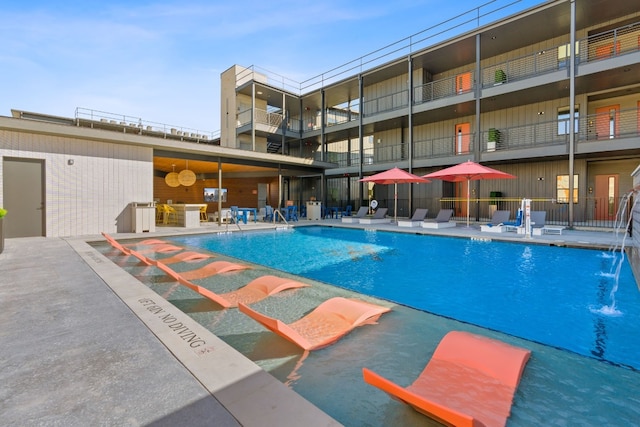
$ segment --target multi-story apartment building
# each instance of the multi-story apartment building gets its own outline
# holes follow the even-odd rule
[[[409,51],[408,55],[382,55],[380,51],[300,84],[255,68],[234,66],[222,74],[221,145],[241,149],[270,152],[323,160],[336,166],[325,171],[326,181],[291,178],[288,197],[304,200],[320,185],[326,185],[323,196],[328,207],[365,204],[369,191],[358,181],[363,176],[397,166],[420,175],[470,159],[516,175],[518,180],[472,182],[472,217],[487,218],[495,199],[515,210],[507,201],[526,197],[548,212],[548,220],[569,225],[611,226],[622,197],[632,188],[631,173],[640,162],[640,11],[635,3],[624,0],[552,0],[413,52],[412,44],[424,34],[410,37],[392,46],[391,52]],[[466,183],[438,183],[400,186],[398,215],[409,216],[416,207],[427,207],[433,213],[446,204],[455,206],[457,217],[466,217]],[[392,210],[393,188],[375,187],[373,196]],[[381,63],[365,70],[362,64]],[[476,9],[467,16],[480,15]]]
[[[466,183],[399,184],[398,209],[395,213],[393,186],[368,187],[358,181],[363,177],[396,166],[420,175],[471,159],[517,176],[517,180],[471,181],[470,218],[483,222],[499,204],[515,213],[521,198],[532,198],[535,210],[547,210],[547,221],[570,226],[612,227],[621,201],[633,186],[631,174],[640,162],[640,11],[635,2],[626,0],[552,0],[481,26],[479,16],[492,16],[489,10],[477,9],[460,16],[462,24],[445,21],[445,26],[415,35],[301,83],[252,67],[233,66],[221,74],[221,127],[219,135],[143,121],[139,118],[79,109],[73,119],[15,110],[12,117],[0,117],[0,205],[11,210],[5,221],[10,237],[35,235],[64,236],[129,230],[127,207],[131,202],[172,200],[187,203],[202,203],[206,188],[226,189],[226,199],[207,205],[210,214],[232,205],[259,207],[283,205],[286,201],[302,206],[314,197],[329,207],[356,209],[373,197],[393,215],[409,217],[415,208],[428,208],[432,216],[442,207],[454,207],[457,219],[467,218]],[[197,178],[190,186],[172,187],[166,179],[168,173],[191,170]]]

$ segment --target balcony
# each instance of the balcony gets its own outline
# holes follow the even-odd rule
[[[414,88],[414,105],[422,104],[440,99],[447,98],[471,92],[474,90],[475,73],[471,72],[467,72],[455,76],[449,77],[435,81],[429,82]]]

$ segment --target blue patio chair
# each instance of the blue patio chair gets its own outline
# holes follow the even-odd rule
[[[352,207],[351,205],[347,205],[345,210],[343,211],[341,216],[351,216],[352,211]]]
[[[298,221],[297,206],[292,206],[288,207],[288,213],[289,221]]]
[[[273,209],[270,205],[266,205],[265,208],[265,214],[263,220],[266,222],[273,221],[274,215]]]
[[[238,206],[232,206],[230,207],[231,217],[231,222],[237,225],[239,217],[239,213]]]

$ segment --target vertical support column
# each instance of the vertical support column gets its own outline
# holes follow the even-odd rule
[[[409,172],[413,174],[413,120],[412,122],[414,100],[413,83],[413,62],[410,54],[408,57],[408,89],[409,93],[408,100],[409,104],[408,115],[408,158]],[[410,184],[408,196],[408,210],[410,216],[413,211],[413,184]]]
[[[252,120],[251,129],[252,147],[252,151],[256,152],[256,101],[255,94],[256,96],[255,82],[252,82]]]
[[[323,88],[321,91],[321,123],[320,144],[325,148],[322,152],[322,160],[327,161],[328,159],[327,148],[325,144],[325,130],[326,132],[325,126],[326,120],[325,116],[326,114],[326,110],[325,101],[326,103],[325,91]]]
[[[475,77],[474,79],[475,83],[475,88],[474,92],[475,96],[475,122],[474,131],[475,135],[473,140],[474,144],[474,156],[476,161],[480,161],[482,143],[481,138],[481,104],[480,102],[482,94],[481,64],[481,39],[479,33],[476,37],[476,54]]]
[[[221,226],[222,224],[222,164],[220,159],[218,159],[218,209],[217,207],[218,215],[218,225]]]
[[[361,73],[358,76],[359,104],[360,106],[360,112],[358,124],[359,148],[359,168],[358,175],[359,179],[363,179],[363,157],[364,153],[363,142],[363,118],[364,114],[363,83],[363,77]],[[363,183],[359,183],[358,193],[359,201],[362,201],[363,197]]]
[[[282,126],[281,124],[282,133],[281,154],[285,156],[285,150],[286,134],[288,126],[287,122],[288,120],[287,108],[286,101],[286,96],[284,92],[282,94],[282,106],[283,104],[282,113],[283,117],[282,118]]]
[[[481,41],[480,34],[476,34],[476,58],[474,82],[475,110],[475,120],[473,144],[474,144],[474,158],[477,163],[481,160],[482,147],[481,134],[481,104],[480,102],[482,94],[481,61]],[[479,221],[480,215],[479,197],[480,195],[480,180],[475,181],[476,216],[476,221]]]
[[[569,98],[570,108],[569,113],[570,117],[569,130],[569,183],[568,220],[568,227],[573,229],[574,215],[574,204],[573,200],[574,184],[574,178],[575,134],[575,71],[576,57],[575,46],[576,38],[575,34],[576,26],[576,19],[575,0],[571,0],[570,5],[571,9],[570,38],[569,74],[570,92]]]

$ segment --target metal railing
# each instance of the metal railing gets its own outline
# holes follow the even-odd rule
[[[255,113],[255,125],[261,124],[273,128],[278,129],[282,124],[284,117],[282,113],[270,112],[266,110],[257,108],[253,110]],[[251,124],[253,121],[253,117],[252,109],[249,108],[242,111],[237,114],[237,127],[242,127]]]
[[[75,119],[77,126],[101,127],[102,128],[120,131],[127,133],[134,133],[167,137],[180,138],[186,141],[203,142],[208,142],[220,137],[220,131],[206,131],[179,126],[149,121],[138,117],[78,107],[75,109]]]
[[[397,92],[378,97],[364,102],[364,109],[363,113],[365,117],[368,117],[379,113],[396,110],[407,107],[409,104],[409,90],[403,90]]]
[[[418,105],[436,100],[455,96],[473,91],[475,87],[474,83],[475,79],[475,72],[463,73],[465,81],[461,84],[459,80],[462,75],[451,76],[417,86],[413,89],[414,93],[414,105]]]
[[[425,139],[418,140],[414,142],[413,155],[415,159],[420,159],[444,157],[468,154],[473,152],[474,148],[474,133],[461,135],[465,142],[460,147],[458,143],[458,138],[454,135],[445,137]]]
[[[578,204],[574,204],[574,228],[586,229],[609,230],[627,224],[630,212],[626,211],[618,212],[628,206],[624,201],[624,197],[609,198],[581,197]],[[511,214],[511,220],[515,220],[518,210],[521,206],[522,198],[512,197],[514,198],[470,198],[470,221],[475,224],[490,222],[494,210],[509,210]],[[421,208],[429,208],[428,217],[433,218],[440,209],[454,209],[453,219],[460,222],[466,221],[467,217],[466,211],[467,199],[463,197],[447,197],[445,198],[414,198],[412,202],[412,209]],[[564,203],[559,203],[553,198],[535,198],[531,199],[531,210],[546,212],[545,224],[550,225],[568,226],[569,221],[568,204]],[[398,217],[409,217],[414,213],[409,210],[409,199],[400,197],[397,201]],[[382,197],[375,195],[380,207],[387,207],[390,215],[394,215],[394,208],[395,202],[393,197]],[[339,200],[335,203],[342,206],[347,200]],[[366,206],[366,200],[362,204]]]
[[[579,141],[608,140],[619,138],[634,137],[640,135],[640,125],[639,121],[640,113],[640,109],[636,108],[631,109],[607,111],[606,113],[591,114],[579,120]]]

